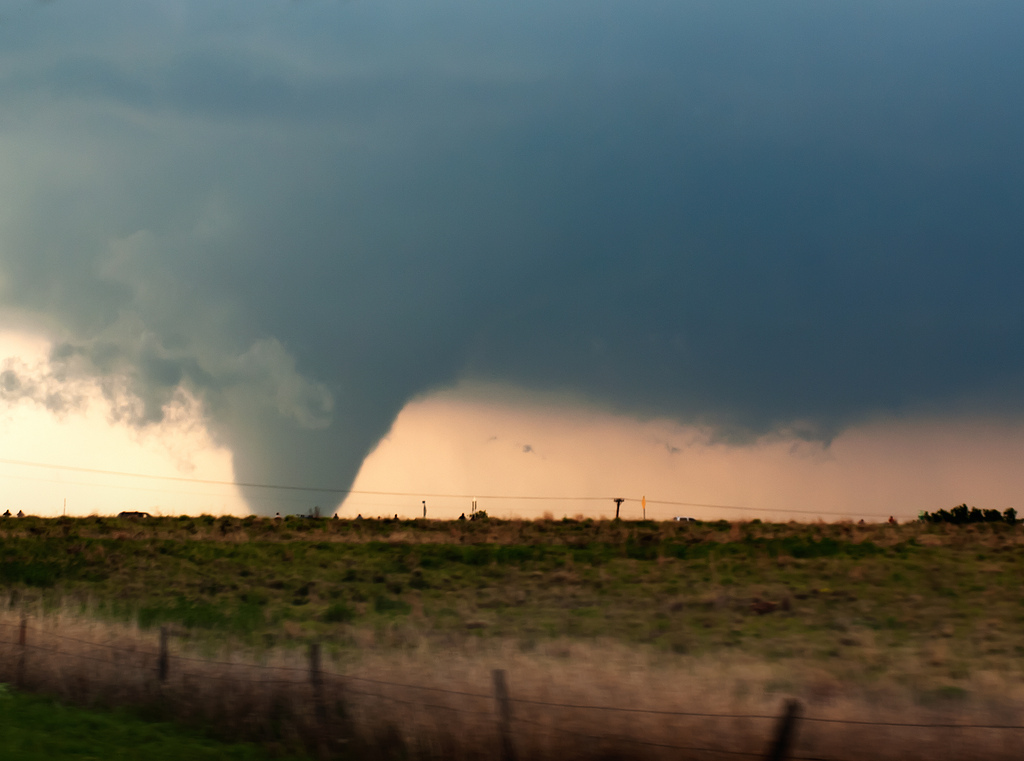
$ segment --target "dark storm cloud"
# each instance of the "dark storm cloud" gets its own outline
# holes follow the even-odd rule
[[[234,3],[155,6],[50,4],[14,14],[0,30],[0,156],[5,166],[0,256],[6,303],[59,325],[70,374],[107,378],[111,394],[135,397],[134,423],[153,422],[181,386],[203,399],[218,438],[233,448],[239,480],[345,485],[409,397],[467,378],[567,391],[612,409],[706,423],[735,440],[777,430],[822,440],[866,416],[962,406],[1018,413],[1023,364],[1024,176],[1022,63],[1015,34],[1024,17],[1017,4],[940,2],[646,2],[640,3]]]

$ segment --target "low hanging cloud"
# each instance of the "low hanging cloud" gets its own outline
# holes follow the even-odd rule
[[[1024,106],[1016,38],[1024,10],[1003,2],[966,10],[956,3],[840,2],[823,9],[800,2],[720,4],[520,4],[498,7],[444,0],[416,5],[242,3],[135,6],[101,0],[84,8],[62,3],[27,6],[7,20],[9,43],[0,56],[0,297],[6,312],[34,322],[56,341],[52,362],[65,380],[34,384],[13,365],[0,376],[0,394],[71,405],[75,379],[95,379],[120,419],[138,426],[157,424],[178,389],[200,401],[215,438],[232,449],[238,480],[345,487],[409,398],[468,379],[565,394],[611,410],[699,423],[734,443],[771,433],[825,441],[853,423],[876,416],[965,408],[1018,416],[1024,364],[1023,151],[1018,133]]]
[[[79,383],[70,382],[67,377],[43,367],[31,365],[17,357],[8,357],[0,365],[0,400],[6,406],[10,407],[26,402],[41,406],[58,416],[62,416],[72,411],[81,409],[86,402],[87,395]]]

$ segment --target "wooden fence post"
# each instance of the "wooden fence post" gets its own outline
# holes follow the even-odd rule
[[[511,702],[509,696],[506,679],[506,672],[502,669],[494,669],[493,674],[493,681],[499,721],[499,727],[501,746],[501,761],[516,761],[515,747],[512,741],[511,724]]]
[[[19,652],[16,679],[16,684],[19,688],[24,687],[25,681],[26,654],[27,634],[27,616],[23,613],[20,620],[19,633],[18,638]]]
[[[309,675],[313,693],[315,709],[317,720],[321,726],[325,726],[327,722],[327,713],[323,690],[323,677],[321,667],[321,647],[319,642],[311,642],[309,650]]]
[[[168,630],[166,626],[161,626],[160,631],[158,669],[158,678],[161,683],[166,682],[169,671]]]
[[[799,701],[791,699],[786,701],[783,713],[780,717],[776,726],[775,736],[771,747],[765,761],[784,761],[787,755],[795,737],[797,721],[799,717],[801,707]]]

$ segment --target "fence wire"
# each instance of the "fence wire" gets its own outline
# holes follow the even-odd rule
[[[342,686],[346,694],[412,707],[444,711],[459,715],[495,718],[494,712],[467,708],[354,688],[353,683],[436,694],[490,700],[496,698],[493,693],[475,692],[305,668],[207,659],[165,653],[171,660],[183,664],[247,669],[249,676],[215,673],[208,668],[201,671],[184,668],[175,671],[183,680],[196,679],[243,684],[275,685],[299,688],[313,686],[315,680],[330,680]],[[0,621],[0,627],[18,632],[18,639],[5,642],[8,647],[83,661],[120,665],[112,659],[31,642],[33,638],[44,638],[104,650],[112,655],[123,654],[137,660],[153,659],[152,669],[140,664],[139,668],[147,672],[160,673],[156,663],[161,653],[108,643],[92,641],[29,626],[24,621],[18,624]],[[580,711],[673,717],[742,720],[778,720],[780,716],[767,714],[684,711],[543,700],[508,696],[508,704]],[[736,757],[761,758],[762,754],[711,747],[665,743],[618,735],[600,735],[582,732],[520,716],[510,716],[511,723],[527,726],[551,736],[560,735],[602,743],[623,744]],[[880,721],[801,715],[798,721],[834,725],[939,730],[1024,730],[1022,724]],[[834,757],[825,758],[790,755],[794,761],[840,761]],[[308,679],[274,678],[275,674],[308,674]],[[253,680],[253,673],[261,677]]]

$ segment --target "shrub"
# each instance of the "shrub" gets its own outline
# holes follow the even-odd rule
[[[190,600],[180,596],[173,604],[161,603],[140,607],[137,614],[138,625],[144,629],[168,622],[178,623],[187,628],[212,629],[222,628],[228,625],[229,619],[219,607],[202,600]],[[242,606],[250,610],[248,603]],[[258,614],[262,618],[262,610]],[[258,606],[253,606],[258,610]]]
[[[984,522],[993,523],[1004,522],[1010,525],[1015,525],[1017,513],[1014,508],[1008,508],[1001,514],[998,510],[992,509],[981,510],[975,507],[969,508],[965,503],[948,510],[941,509],[933,513],[924,511],[919,514],[918,521],[930,523],[949,523],[957,525]]]
[[[492,551],[490,547],[486,545],[478,545],[464,548],[463,553],[462,562],[468,565],[476,565],[480,566],[489,564],[492,558]]]
[[[628,558],[638,560],[653,560],[657,558],[657,547],[649,544],[631,541],[626,544],[625,553]]]
[[[411,610],[411,605],[405,601],[399,600],[394,600],[385,596],[378,596],[374,602],[374,608],[377,613],[389,613],[408,614]]]
[[[10,561],[0,563],[0,582],[8,585],[19,582],[31,587],[53,587],[62,574],[62,569],[55,564],[42,562],[26,562]]]
[[[354,620],[356,615],[354,610],[347,605],[339,602],[329,606],[323,615],[323,621],[330,623],[346,623]]]

